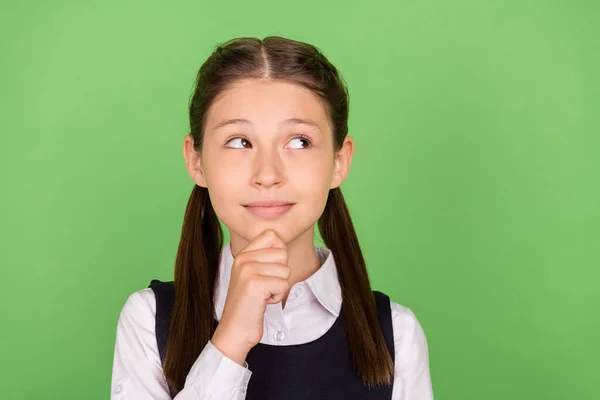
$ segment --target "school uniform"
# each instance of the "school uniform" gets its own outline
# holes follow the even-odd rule
[[[284,310],[281,303],[266,305],[263,338],[249,353],[243,366],[227,358],[209,341],[188,373],[184,387],[174,399],[181,400],[319,399],[340,399],[433,400],[429,366],[428,347],[425,335],[415,315],[410,309],[392,301],[383,293],[375,291],[376,303],[387,346],[395,366],[395,378],[390,387],[367,388],[352,370],[345,333],[341,294],[334,257],[330,249],[316,246],[316,252],[322,266],[306,280],[295,284],[291,289]],[[164,320],[173,296],[166,290],[168,284],[154,280],[149,288],[142,289],[129,296],[121,311],[117,327],[111,386],[111,400],[171,399],[170,390],[163,376],[161,357],[164,350],[164,332],[159,333],[158,342],[156,331],[165,329]],[[215,291],[215,320],[220,321],[223,312],[233,258],[229,242],[221,251],[218,282]]]

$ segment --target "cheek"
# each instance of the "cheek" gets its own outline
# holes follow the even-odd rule
[[[228,220],[228,213],[231,213],[232,207],[238,205],[236,202],[240,200],[238,195],[239,185],[236,180],[231,178],[232,174],[222,169],[218,169],[215,171],[206,171],[206,176],[209,194],[212,205],[218,217],[222,220]]]
[[[236,163],[224,156],[222,152],[216,151],[209,151],[205,159],[205,167],[204,171],[209,189],[217,194],[231,192],[231,189],[240,178],[241,169]]]
[[[302,170],[302,174],[295,179],[294,180],[294,185],[302,195],[304,203],[310,204],[310,207],[316,211],[324,208],[328,195],[331,183],[332,169],[327,163],[315,163],[308,167]]]
[[[298,169],[304,172],[301,173],[305,178],[306,181],[310,181],[312,186],[313,186],[320,191],[325,187],[329,188],[331,182],[333,171],[333,162],[328,158],[322,157],[316,157],[303,163],[302,167]]]

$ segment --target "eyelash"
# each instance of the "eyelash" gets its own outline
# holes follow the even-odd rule
[[[293,137],[289,140],[294,139],[303,139],[307,141],[309,146],[304,149],[312,147],[312,143],[309,137],[305,135],[300,134]],[[225,146],[226,145],[231,141],[235,139],[242,139],[247,141],[250,142],[249,140],[244,137],[240,136],[236,136],[229,139],[225,142]]]

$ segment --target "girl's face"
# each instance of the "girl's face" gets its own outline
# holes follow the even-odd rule
[[[242,246],[266,229],[274,229],[287,244],[305,233],[313,241],[314,225],[324,210],[329,190],[339,186],[348,174],[353,148],[352,138],[347,136],[341,150],[335,154],[332,132],[323,103],[315,94],[299,85],[283,81],[260,79],[245,79],[237,82],[217,97],[209,109],[206,119],[203,148],[200,156],[192,151],[192,137],[187,135],[183,145],[189,173],[199,186],[207,187],[214,210],[221,221],[229,228],[232,241]],[[294,203],[287,212],[275,218],[266,218],[253,214],[245,204],[270,200]]]

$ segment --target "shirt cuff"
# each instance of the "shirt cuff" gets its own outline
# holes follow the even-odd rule
[[[252,372],[249,370],[247,362],[242,366],[227,357],[222,353],[209,341],[193,365],[186,378],[185,387],[192,386],[199,396],[201,398],[212,396],[217,399],[244,399],[248,385]]]

